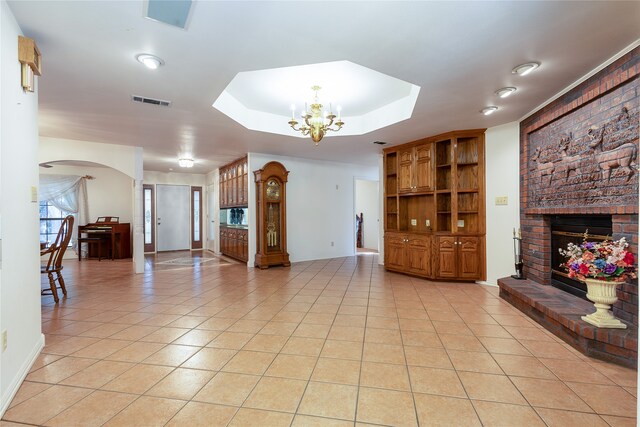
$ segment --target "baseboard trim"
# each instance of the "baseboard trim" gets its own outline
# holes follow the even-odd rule
[[[0,418],[4,416],[4,414],[12,400],[15,396],[30,370],[43,348],[45,343],[45,337],[42,333],[40,338],[16,375],[5,393],[2,397],[2,405],[0,408]]]

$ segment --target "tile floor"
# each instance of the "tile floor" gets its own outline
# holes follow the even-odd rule
[[[0,423],[2,427],[16,423],[53,426],[199,426],[358,426],[381,425],[406,426],[636,426],[636,372],[584,357],[498,298],[498,288],[469,284],[437,283],[383,271],[374,254],[294,264],[290,269],[278,268],[260,271],[197,252],[191,264],[191,254],[182,252],[147,258],[147,273],[132,275],[130,261],[65,261],[69,296],[56,306],[50,297],[43,297],[42,324],[47,344]]]

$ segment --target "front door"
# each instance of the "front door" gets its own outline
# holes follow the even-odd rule
[[[190,187],[182,185],[156,185],[157,217],[157,251],[185,250],[190,249],[190,206],[191,200]]]

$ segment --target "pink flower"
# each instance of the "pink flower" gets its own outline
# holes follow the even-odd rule
[[[593,261],[595,258],[594,254],[592,252],[586,251],[582,254],[584,262],[585,261]]]

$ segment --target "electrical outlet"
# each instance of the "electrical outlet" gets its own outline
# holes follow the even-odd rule
[[[425,220],[425,225],[426,227],[430,227],[431,226],[430,224],[430,220],[428,219]]]
[[[495,198],[495,205],[508,205],[508,196],[501,196]]]
[[[330,243],[332,247],[334,246],[334,242],[332,240],[331,243]]]
[[[31,202],[37,202],[38,200],[38,190],[36,186],[31,186]]]
[[[8,344],[7,334],[7,330],[3,330],[2,333],[2,352],[6,351]]]
[[[417,226],[417,219],[411,219],[411,225],[413,226]]]
[[[460,228],[464,228],[465,221],[463,220],[458,220],[457,222],[457,226]]]

